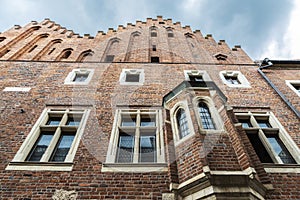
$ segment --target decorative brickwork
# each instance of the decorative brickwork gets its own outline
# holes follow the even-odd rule
[[[299,133],[300,126],[299,119],[289,104],[299,111],[299,95],[286,84],[287,80],[299,81],[299,61],[289,62],[275,62],[272,66],[262,69],[266,77],[272,81],[273,87],[258,71],[259,65],[253,62],[238,44],[231,49],[224,40],[215,41],[211,34],[204,36],[199,30],[193,31],[190,27],[159,16],[155,19],[149,18],[145,22],[140,21],[103,32],[99,31],[95,37],[88,35],[81,36],[48,19],[41,22],[32,22],[23,27],[15,26],[0,34],[0,199],[130,199],[161,199],[165,200],[186,199],[257,199],[300,199],[298,188],[300,180],[299,153],[300,140]],[[276,137],[282,147],[291,150],[295,164],[271,163],[262,163],[248,134],[255,134],[267,141],[268,134],[281,134],[278,130],[285,130],[284,135]],[[247,111],[258,117],[264,113],[271,113],[279,127],[272,127],[267,130],[255,127],[245,130],[239,116]],[[184,137],[177,137],[176,113],[178,106],[184,108],[188,121],[182,125],[187,125],[192,132]],[[241,87],[229,86],[219,74],[223,72],[235,72],[243,78],[236,81],[248,81]],[[62,115],[61,110],[89,111],[85,116],[85,126],[70,126],[68,119],[72,119],[74,113],[66,112]],[[204,102],[209,110],[214,128],[208,129],[204,128],[199,109],[199,101]],[[55,155],[72,155],[72,159],[66,159],[62,162],[53,162]],[[52,126],[48,116],[40,117],[46,109],[51,109]],[[117,163],[116,158],[121,148],[123,156],[130,156]],[[31,149],[36,149],[36,158],[42,158],[33,162],[29,158],[32,153]],[[280,97],[275,91],[274,86],[284,94],[285,98]],[[147,110],[160,111],[157,115],[147,114]],[[283,155],[276,155],[276,150],[269,148],[274,157]],[[129,112],[135,110],[141,113],[136,115]],[[126,119],[127,125],[122,126],[122,119]],[[123,118],[116,113],[122,110]],[[145,155],[148,159],[138,157]],[[77,131],[81,134],[70,134]],[[41,149],[42,155],[37,154]],[[43,140],[41,135],[46,135]]]

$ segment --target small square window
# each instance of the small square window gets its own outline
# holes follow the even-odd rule
[[[157,49],[156,50],[156,45],[152,45],[152,51],[156,51]]]
[[[123,127],[128,126],[132,126],[132,127],[136,126],[136,117],[134,116],[122,116],[121,122],[121,126]]]
[[[73,69],[68,75],[65,80],[64,83],[65,84],[75,84],[81,85],[88,84],[89,82],[92,78],[94,71],[94,69]]]
[[[268,120],[256,120],[260,128],[272,128],[272,127],[269,122]]]
[[[169,31],[168,36],[170,38],[174,37],[174,35],[171,31],[170,33]]]
[[[151,63],[159,63],[159,57],[151,57]]]
[[[153,116],[141,116],[141,121],[140,126],[143,127],[155,127],[155,117]]]
[[[108,55],[105,57],[105,61],[103,62],[113,62],[114,60],[114,55]]]
[[[220,74],[220,76],[223,82],[224,83],[228,86],[230,87],[245,88],[251,88],[250,84],[244,75],[239,71],[221,71]]]
[[[120,73],[120,78],[119,80],[121,85],[142,85],[144,82],[144,70],[142,69],[123,69],[121,75]]]
[[[79,126],[81,120],[81,116],[68,116],[68,119],[66,123],[67,126]]]
[[[129,82],[139,82],[139,79],[140,75],[138,74],[126,74],[126,80],[124,81]]]
[[[157,33],[153,31],[151,33],[151,37],[157,37]]]

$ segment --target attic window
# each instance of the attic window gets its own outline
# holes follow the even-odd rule
[[[227,58],[227,56],[223,54],[219,53],[220,54],[215,55],[216,59],[219,60],[226,60]]]
[[[151,57],[151,63],[159,63],[159,57]]]

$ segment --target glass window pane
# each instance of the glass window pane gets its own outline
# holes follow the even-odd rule
[[[277,135],[268,135],[267,137],[269,142],[271,145],[277,156],[279,156],[283,163],[290,164],[296,164],[295,160],[293,158],[286,148]]]
[[[117,152],[116,162],[119,163],[129,163],[133,162],[134,143],[134,136],[132,135],[130,135],[124,132],[120,132],[119,135],[119,140]]]
[[[270,156],[265,148],[258,135],[256,134],[247,134],[248,137],[257,155],[262,163],[273,163],[273,162]]]
[[[238,76],[224,76],[226,80],[229,84],[233,84],[237,85],[241,83],[239,81],[237,77]]]
[[[67,121],[66,125],[71,126],[79,126],[81,120],[81,116],[77,116],[75,117],[69,116]]]
[[[189,75],[190,82],[191,81],[200,81],[198,82],[203,81],[204,81],[202,76],[200,75]]]
[[[74,139],[75,135],[76,134],[62,133],[59,141],[58,144],[55,149],[52,158],[51,157],[50,161],[55,162],[64,162],[65,159],[70,149]]]
[[[188,126],[188,122],[187,120],[185,111],[183,109],[179,109],[176,116],[178,128],[179,134],[180,139],[190,134],[189,128]]]
[[[199,112],[202,123],[203,128],[206,129],[215,129],[215,127],[210,113],[209,109],[205,103],[201,102],[199,104]]]
[[[75,77],[73,81],[76,82],[83,82],[87,79],[89,74],[87,73],[88,74],[84,74],[76,73]]]
[[[139,161],[142,162],[156,162],[156,140],[155,133],[152,134],[154,135],[142,135],[140,138],[140,148]]]
[[[49,117],[48,121],[47,121],[46,125],[57,126],[59,125],[62,117]]]
[[[146,126],[150,127],[148,126],[154,127],[155,125],[155,117],[145,116],[141,116],[141,122],[140,126]]]
[[[139,79],[140,75],[138,74],[126,74],[126,80],[124,81],[129,82],[139,82]]]
[[[48,147],[53,137],[54,133],[52,132],[41,132],[39,137],[36,143],[26,159],[26,161],[40,161],[40,160]]]
[[[242,125],[243,128],[251,128],[252,126],[252,125],[249,119],[239,119],[239,121]]]
[[[121,125],[122,126],[136,126],[136,116],[122,116]]]
[[[272,128],[268,120],[257,120],[257,122],[259,126],[259,127],[264,128]]]

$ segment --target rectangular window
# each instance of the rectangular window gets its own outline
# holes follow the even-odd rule
[[[284,136],[285,131],[276,119],[273,114],[269,113],[256,113],[249,112],[245,113],[236,113],[238,119],[245,131],[257,155],[262,163],[270,163],[291,164],[295,164],[297,163],[288,149],[284,144],[282,139],[286,138]]]
[[[72,168],[72,164],[84,127],[86,116],[89,110],[71,108],[69,109],[62,109],[45,109],[20,148],[12,161],[6,168],[8,170],[49,170],[70,171]],[[59,164],[61,163],[65,164],[62,166]]]
[[[142,69],[122,69],[122,71],[120,75],[120,79],[119,80],[121,85],[142,85],[144,83],[145,77],[144,70]]]
[[[152,45],[152,51],[156,51],[157,49],[156,50],[156,45]]]
[[[77,85],[88,84],[92,77],[94,72],[94,69],[73,69],[68,75],[65,80],[64,84],[73,84]]]
[[[300,80],[287,80],[285,81],[288,87],[293,91],[300,97]]]
[[[163,142],[163,137],[160,133],[161,129],[160,116],[162,111],[153,109],[155,110],[131,109],[127,110],[118,110],[116,115],[117,119],[115,122],[115,128],[111,136],[111,146],[110,144],[107,160],[108,163],[127,163],[125,164],[134,163],[146,163],[150,164],[159,163],[164,163]]]
[[[159,63],[159,57],[151,57],[151,63]]]
[[[105,57],[105,61],[103,62],[113,62],[114,61],[114,57],[116,56],[113,55],[108,55]]]

